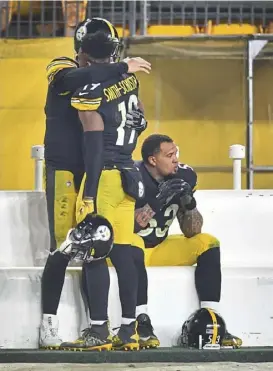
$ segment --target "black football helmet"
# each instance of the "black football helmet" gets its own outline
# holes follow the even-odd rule
[[[178,345],[182,347],[196,348],[201,349],[218,349],[221,347],[226,331],[226,326],[224,321],[222,317],[211,309],[201,308],[194,312],[184,323],[182,327],[182,332],[178,340]]]
[[[105,218],[96,214],[88,214],[84,220],[68,232],[66,239],[61,245],[59,249],[62,253],[77,261],[87,262],[88,263],[106,258],[109,254],[113,246],[113,229],[109,221]]]
[[[112,23],[105,19],[101,18],[94,18],[90,19],[87,19],[78,24],[75,31],[74,38],[74,45],[75,53],[78,55],[81,44],[83,37],[87,34],[92,34],[98,31],[103,31],[110,36],[115,46],[112,54],[111,58],[113,62],[117,62],[119,60],[122,49],[122,44],[119,38],[118,33],[116,29],[112,24]]]

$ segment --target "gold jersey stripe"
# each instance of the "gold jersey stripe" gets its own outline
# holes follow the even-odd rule
[[[71,99],[71,106],[80,111],[95,111],[99,108],[100,104],[101,103],[93,104],[88,104],[77,101],[72,101]]]
[[[101,97],[95,98],[84,98],[86,97],[81,98],[77,96],[78,97],[73,96],[75,97],[72,97],[72,99],[76,99],[80,101],[95,102],[101,102],[102,100],[102,98]]]
[[[61,64],[61,65],[66,64],[64,65],[69,65],[71,67],[77,67],[77,63],[72,61],[73,60],[63,59],[57,59],[59,60],[54,60],[48,64],[47,68],[45,69],[48,70],[53,66]]]
[[[67,68],[76,67],[76,65],[74,65],[71,63],[62,62],[51,66],[46,72],[47,80],[48,78],[49,83],[53,80],[55,75],[60,71]]]
[[[72,98],[71,99],[71,104],[74,103],[78,103],[92,106],[93,105],[99,105],[101,104],[101,100],[89,100],[79,99],[74,97]]]

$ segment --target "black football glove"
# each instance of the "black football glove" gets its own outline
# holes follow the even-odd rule
[[[193,192],[191,187],[187,182],[187,188],[186,186],[184,190],[181,194],[180,197],[180,206],[185,210],[194,210],[192,209],[196,208],[196,201],[193,195]]]
[[[131,129],[133,129],[137,131],[138,133],[139,134],[143,132],[147,127],[147,122],[142,111],[138,108],[137,109],[133,109],[133,110],[127,113],[126,117],[126,121],[125,126]]]
[[[191,192],[191,188],[188,183],[181,179],[178,179],[174,178],[163,182],[159,185],[159,192],[156,197],[157,202],[160,210],[166,205],[177,195],[185,195]]]

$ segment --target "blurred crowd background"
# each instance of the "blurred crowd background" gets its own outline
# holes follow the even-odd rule
[[[100,17],[106,18],[114,24],[124,42],[124,56],[141,56],[152,62],[153,72],[150,76],[139,75],[141,86],[141,95],[149,125],[142,137],[133,157],[140,158],[140,146],[145,137],[154,132],[166,133],[174,138],[180,149],[180,161],[191,165],[197,170],[199,177],[199,189],[232,189],[232,162],[228,156],[229,145],[242,144],[247,146],[248,160],[253,161],[253,171],[254,188],[273,188],[273,47],[273,1],[85,1],[62,0],[58,1],[0,1],[0,129],[0,190],[21,190],[34,189],[34,164],[30,156],[31,146],[43,143],[45,125],[44,108],[47,86],[45,70],[51,59],[58,56],[73,56],[73,35],[76,24],[85,18]],[[249,89],[249,65],[248,61],[249,43],[252,38],[265,44],[253,63],[253,102]],[[248,161],[243,161],[243,188],[249,187],[248,173],[252,164]],[[252,121],[248,114],[253,110],[253,135],[249,144],[249,128]]]

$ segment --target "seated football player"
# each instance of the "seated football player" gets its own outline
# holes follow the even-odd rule
[[[60,57],[51,61],[47,68],[48,90],[45,110],[46,118],[46,129],[44,142],[45,146],[45,185],[50,235],[50,254],[47,260],[42,277],[42,319],[40,331],[40,347],[47,348],[57,348],[62,341],[58,333],[58,323],[57,312],[64,281],[66,269],[69,263],[69,257],[59,253],[58,248],[65,238],[69,229],[75,226],[75,220],[76,200],[84,172],[83,149],[82,151],[83,132],[77,110],[71,106],[71,96],[74,91],[85,84],[97,84],[110,78],[119,77],[122,73],[142,71],[149,74],[151,64],[140,58],[130,59],[120,63],[103,64],[95,64],[89,65],[84,68],[79,68],[78,62],[66,57]],[[79,52],[81,40],[86,33],[93,33],[101,29],[107,33],[116,35],[115,48],[111,57],[113,62],[117,62],[120,56],[120,43],[117,32],[111,23],[103,19],[94,18],[90,20],[86,20],[78,25],[75,32],[74,43],[75,54]]]
[[[146,266],[191,266],[197,264],[195,274],[195,284],[201,308],[208,308],[216,313],[220,313],[221,281],[220,242],[216,237],[202,232],[203,218],[198,210],[194,194],[197,183],[197,173],[189,166],[178,162],[176,145],[172,139],[165,135],[155,134],[146,138],[142,146],[142,160],[137,165],[142,175],[145,189],[145,198],[137,201],[135,213],[135,230],[138,234],[134,241],[134,245],[145,249],[145,260]],[[148,315],[147,302],[147,274],[143,263],[139,276],[137,316],[140,347],[154,347],[159,345],[159,341],[155,335]],[[242,340],[226,332],[222,345],[234,345],[234,341],[240,347]],[[170,226],[177,217],[182,234],[168,236]]]

